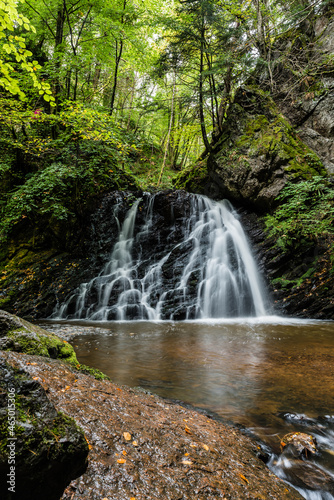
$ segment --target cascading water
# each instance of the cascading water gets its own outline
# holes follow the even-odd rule
[[[190,202],[188,219],[181,236],[175,239],[166,238],[165,245],[158,233],[154,244],[161,249],[149,257],[143,252],[144,242],[151,238],[154,221],[154,209],[155,195],[150,197],[144,221],[136,232],[136,219],[141,200],[137,200],[130,209],[120,229],[118,240],[114,246],[109,260],[99,275],[75,290],[65,303],[55,309],[52,317],[60,319],[123,320],[144,319],[148,320],[169,319],[194,319],[262,316],[266,314],[260,279],[243,230],[229,202],[218,203],[200,195],[189,195]],[[178,232],[172,228],[170,232]]]

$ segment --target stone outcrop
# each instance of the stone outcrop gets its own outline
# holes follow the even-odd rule
[[[276,198],[285,185],[288,179],[299,179],[308,178],[314,175],[327,174],[318,156],[305,144],[301,140],[291,125],[280,113],[272,98],[256,86],[248,86],[239,90],[229,112],[232,118],[227,120],[222,137],[209,157],[207,163],[211,187],[213,194],[254,210],[260,213],[267,212],[274,206]]]
[[[71,480],[79,476],[85,471],[87,464],[88,446],[83,431],[75,424],[74,420],[56,409],[54,404],[48,399],[46,392],[41,383],[35,380],[24,369],[16,368],[7,363],[5,358],[0,355],[0,495],[3,500],[58,500],[65,488]],[[37,363],[40,358],[31,357],[26,363]]]
[[[0,350],[8,350],[49,357],[56,359],[61,359],[75,365],[79,364],[78,363],[73,347],[70,344],[51,333],[16,316],[14,316],[4,311],[0,310]]]

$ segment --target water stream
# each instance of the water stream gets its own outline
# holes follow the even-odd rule
[[[263,442],[271,455],[269,465],[276,474],[291,482],[309,500],[328,500],[334,497],[334,323],[330,322],[291,320],[272,318],[255,318],[244,321],[136,322],[112,322],[100,323],[78,322],[48,323],[46,327],[67,338],[71,338],[80,362],[100,369],[106,373],[117,383],[134,387],[138,386],[168,398],[181,401],[213,412],[216,416],[240,425]],[[292,461],[280,458],[280,440],[286,434],[295,430],[316,436],[318,443],[318,453],[313,459]]]

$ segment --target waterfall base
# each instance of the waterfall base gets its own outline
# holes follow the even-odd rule
[[[99,275],[80,285],[67,299],[64,303],[56,307],[52,317],[59,319],[85,319],[101,321],[116,320],[151,320],[168,319],[175,320],[253,316],[262,316],[267,313],[259,276],[242,227],[233,208],[227,201],[219,203],[202,196],[188,194],[181,204],[177,198],[181,194],[173,191],[171,203],[165,206],[160,193],[153,195],[145,194],[134,202],[122,223],[118,218],[118,205],[114,206],[111,215],[118,223],[119,235],[108,260]]]

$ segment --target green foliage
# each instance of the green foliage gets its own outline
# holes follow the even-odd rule
[[[31,51],[27,49],[25,38],[19,34],[22,29],[36,33],[35,29],[30,23],[29,19],[20,13],[19,13],[16,2],[12,0],[0,1],[0,87],[14,95],[18,95],[20,99],[25,100],[27,96],[23,90],[22,79],[17,73],[18,71],[28,76],[31,84],[47,102],[53,103],[54,100],[51,89],[49,84],[39,79],[37,73],[41,68],[40,64],[36,60],[28,61],[33,55]]]
[[[276,210],[273,215],[266,215],[265,220],[268,236],[276,238],[277,244],[284,249],[297,248],[301,245],[316,241],[318,239],[334,234],[333,218],[334,216],[334,189],[328,182],[326,178],[320,176],[316,176],[309,180],[303,181],[296,184],[289,182],[282,191],[277,199],[281,204]]]
[[[2,141],[3,147],[12,151],[12,159],[0,167],[3,174],[0,191],[2,191],[0,231],[0,237],[3,241],[19,223],[30,224],[30,228],[45,226],[45,230],[55,231],[58,223],[64,221],[69,224],[82,217],[91,200],[105,192],[116,189],[136,189],[136,181],[124,170],[132,165],[138,153],[136,144],[127,142],[134,137],[122,130],[106,113],[70,103],[59,115],[49,115],[40,110],[34,111],[26,107],[11,114],[12,107],[4,100],[0,121],[6,132]],[[7,188],[11,182],[11,189]]]

